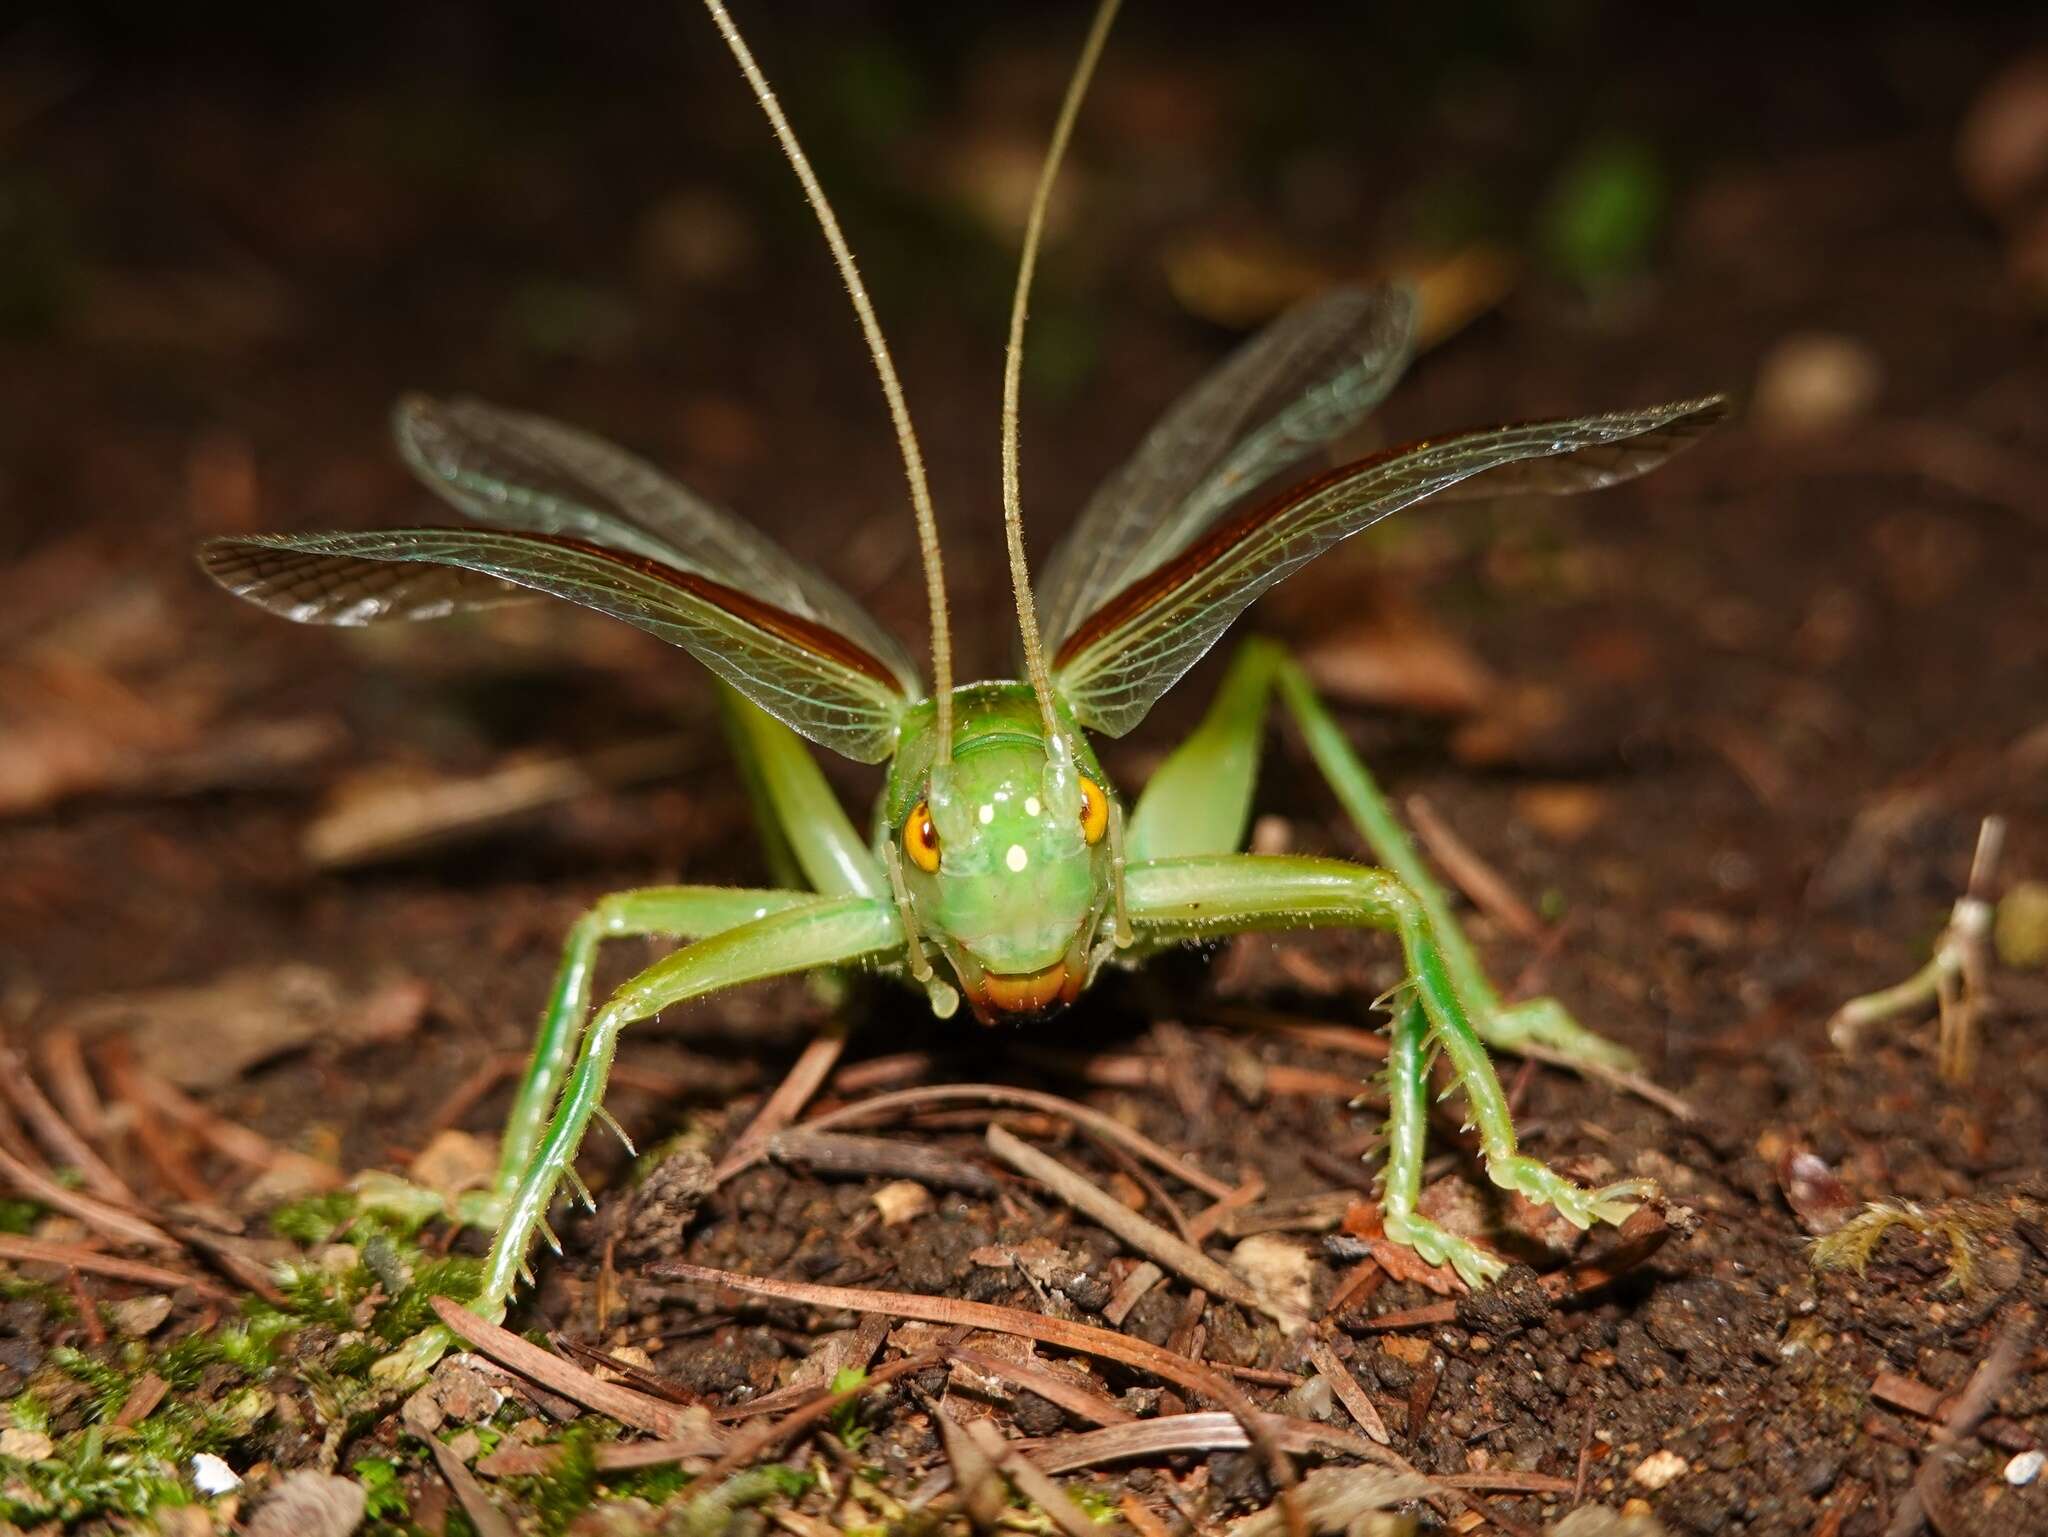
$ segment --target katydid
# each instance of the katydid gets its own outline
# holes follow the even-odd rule
[[[471,401],[406,398],[395,411],[396,442],[410,468],[476,526],[218,538],[202,549],[204,568],[232,592],[296,621],[350,626],[426,618],[548,594],[609,614],[684,648],[716,673],[733,741],[782,889],[661,886],[607,897],[572,928],[507,1127],[485,1218],[497,1227],[477,1311],[501,1318],[601,1101],[621,1031],[665,1008],[765,978],[839,967],[887,974],[923,991],[942,1019],[964,1001],[983,1024],[1032,1022],[1071,1002],[1101,974],[1181,944],[1251,931],[1347,925],[1389,930],[1401,943],[1408,979],[1393,1015],[1383,1212],[1387,1236],[1483,1287],[1502,1261],[1418,1210],[1431,1059],[1440,1050],[1465,1096],[1488,1176],[1584,1226],[1623,1220],[1649,1190],[1640,1179],[1585,1189],[1523,1152],[1486,1049],[1537,1045],[1597,1064],[1627,1060],[1550,998],[1506,1004],[1487,978],[1437,882],[1300,666],[1274,642],[1249,642],[1228,671],[1213,709],[1127,808],[1090,742],[1128,733],[1258,596],[1331,546],[1395,511],[1439,494],[1575,493],[1633,478],[1677,452],[1725,414],[1721,397],[1456,434],[1379,452],[1273,491],[1281,476],[1359,425],[1394,383],[1411,350],[1416,305],[1401,289],[1337,290],[1287,312],[1181,399],[1094,497],[1034,585],[1025,562],[1018,474],[1018,395],[1026,303],[1050,188],[1116,6],[1101,6],[1062,106],[1026,226],[1006,354],[1001,442],[1004,526],[1021,642],[1021,677],[955,685],[940,551],[920,453],[890,355],[840,228],[774,95],[720,0],[704,0],[798,176],[849,290],[899,441],[929,594],[931,684],[898,643],[833,582],[636,458],[572,427]],[[1327,858],[1243,854],[1261,737],[1275,695],[1382,868]],[[834,798],[803,740],[887,772],[870,836],[863,838]],[[592,964],[604,939],[656,935],[687,941],[592,1007]]]

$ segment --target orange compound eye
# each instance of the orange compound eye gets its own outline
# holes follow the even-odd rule
[[[936,874],[940,866],[940,846],[937,832],[931,817],[928,803],[920,801],[913,809],[905,823],[902,834],[902,842],[906,855],[916,867],[928,874]]]
[[[1081,822],[1086,842],[1091,846],[1099,843],[1107,832],[1109,813],[1109,805],[1104,791],[1091,779],[1081,776],[1082,795]]]

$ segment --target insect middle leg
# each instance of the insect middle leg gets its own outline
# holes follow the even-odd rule
[[[1494,988],[1450,906],[1447,895],[1372,776],[1316,694],[1303,669],[1275,642],[1254,639],[1240,649],[1206,718],[1153,776],[1133,811],[1127,843],[1131,860],[1234,850],[1241,847],[1249,822],[1260,740],[1270,699],[1275,690],[1294,718],[1312,757],[1380,865],[1396,874],[1429,915],[1445,965],[1471,1012],[1472,1026],[1485,1042],[1508,1051],[1530,1042],[1581,1060],[1622,1068],[1635,1065],[1632,1054],[1579,1024],[1558,1000],[1544,996],[1507,1005]]]
[[[1431,1049],[1442,1050],[1464,1094],[1487,1174],[1494,1184],[1554,1208],[1579,1227],[1623,1221],[1652,1187],[1644,1180],[1624,1180],[1596,1189],[1583,1188],[1519,1149],[1508,1102],[1453,980],[1448,956],[1426,906],[1393,872],[1327,859],[1224,854],[1158,858],[1129,866],[1125,883],[1131,919],[1141,943],[1150,946],[1246,931],[1336,925],[1380,928],[1400,935],[1413,993],[1397,1015],[1389,1078],[1390,1106],[1384,1212],[1388,1234],[1433,1261],[1452,1263],[1469,1284],[1481,1287],[1501,1269],[1498,1258],[1437,1226],[1417,1210],[1427,1105],[1427,1064]]]

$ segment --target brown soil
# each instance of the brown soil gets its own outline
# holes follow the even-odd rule
[[[2001,970],[1972,1083],[1938,1083],[1927,1020],[1880,1025],[1852,1058],[1825,1037],[1832,1008],[1917,966],[1965,876],[1980,816],[2006,813],[2008,878],[2048,874],[2048,490],[2043,337],[1992,222],[1957,184],[1955,124],[2015,38],[2006,19],[1644,35],[1630,20],[1468,55],[1417,22],[1382,41],[1213,21],[1170,28],[1140,7],[1112,54],[1078,151],[1084,207],[1050,254],[1024,462],[1039,551],[1159,407],[1229,343],[1167,296],[1161,251],[1254,228],[1298,260],[1357,266],[1455,192],[1509,231],[1531,227],[1550,171],[1615,124],[1660,147],[1674,199],[1651,264],[1592,298],[1537,268],[1497,310],[1424,358],[1384,412],[1389,435],[1747,387],[1788,335],[1839,332],[1875,354],[1883,385],[1862,415],[1809,437],[1754,418],[1643,484],[1579,503],[1447,510],[1326,562],[1261,622],[1307,647],[1406,668],[1420,647],[1470,646],[1498,682],[1460,719],[1346,703],[1357,742],[1397,795],[1419,794],[1562,933],[1539,944],[1472,917],[1496,976],[1556,994],[1701,1111],[1694,1122],[1547,1066],[1515,1081],[1532,1147],[1574,1172],[1654,1175],[1680,1236],[1594,1297],[1380,1334],[1373,1318],[1438,1299],[1398,1277],[1338,1312],[1337,1349],[1424,1473],[1549,1475],[1613,1506],[1639,1496],[1676,1532],[1884,1532],[1921,1479],[1941,1533],[2048,1531],[2048,1481],[2009,1488],[2006,1460],[2048,1437],[2041,1148],[2048,1133],[2048,983]],[[761,881],[740,789],[721,761],[708,691],[687,657],[568,611],[371,637],[289,629],[226,601],[190,568],[192,540],[219,530],[388,524],[424,506],[382,446],[379,415],[401,387],[465,389],[583,423],[643,449],[830,568],[908,636],[923,628],[894,455],[833,281],[706,32],[643,31],[545,70],[550,43],[459,25],[461,90],[425,90],[412,71],[439,39],[397,21],[317,69],[274,37],[238,63],[197,42],[87,40],[13,143],[15,218],[53,197],[50,310],[0,348],[0,790],[0,1010],[30,1046],[98,998],[297,962],[329,975],[340,1000],[317,1030],[199,1092],[215,1112],[348,1168],[403,1165],[457,1085],[525,1040],[566,925],[598,893],[659,880]],[[908,47],[883,34],[753,24],[800,117],[855,124],[819,157],[874,279],[933,461],[966,651],[987,666],[1006,644],[993,431],[1008,231],[975,222],[1047,116],[1077,15]],[[1258,1023],[1363,1024],[1399,966],[1380,939],[1321,935],[1244,942],[1101,990],[1056,1024],[1019,1036],[933,1022],[909,995],[858,997],[847,1064],[922,1052],[907,1081],[1023,1083],[1100,1105],[1230,1184],[1262,1178],[1267,1201],[1368,1187],[1376,1109],[1274,1077],[1274,1067],[1356,1078],[1363,1064]],[[584,1160],[601,1200],[516,1321],[608,1347],[647,1345],[655,1372],[717,1406],[770,1391],[847,1316],[639,1277],[654,1256],[800,1280],[1055,1307],[1000,1247],[1048,1242],[1085,1323],[1134,1262],[1118,1242],[1020,1181],[885,1227],[869,1180],[757,1167],[616,1263],[620,1296],[597,1281],[630,1216],[615,1142]],[[668,736],[681,724],[683,768],[349,872],[312,869],[301,836],[339,789]],[[687,1127],[717,1150],[832,1012],[794,983],[676,1013],[629,1039],[612,1108],[644,1146]],[[1779,1170],[1800,1147],[1826,1161],[1855,1200],[1995,1203],[1971,1287],[1949,1286],[1945,1242],[1896,1232],[1861,1274],[1816,1274]],[[1171,1278],[1130,1313],[1127,1332],[1213,1361],[1308,1377],[1298,1341]],[[1168,1495],[1213,1522],[1271,1499],[1255,1457],[1224,1453],[1079,1476],[1178,1521]],[[903,1498],[944,1461],[921,1397],[947,1388],[942,1368],[897,1383],[864,1412],[885,1491]],[[1978,1438],[1930,1453],[1937,1423],[1871,1391],[1885,1372],[1952,1395],[2011,1329],[2024,1344]],[[1360,845],[1283,732],[1261,792],[1270,837],[1343,854]],[[1105,760],[1131,786],[1201,708],[1213,662]],[[1159,1199],[1062,1123],[1022,1114],[1008,1124],[1165,1220]],[[936,1119],[885,1133],[987,1165],[980,1120]],[[1503,1521],[1537,1528],[1574,1497],[1513,1489],[1483,1495]],[[1317,1231],[1304,1236],[1319,1311],[1357,1252]],[[1473,1166],[1450,1159],[1432,1199],[1499,1219]],[[1024,1392],[999,1408],[1012,1435],[1082,1428]],[[116,1167],[168,1205],[162,1161],[116,1135]],[[246,1169],[185,1149],[224,1205],[247,1205]],[[1397,100],[1358,100],[1365,59],[1406,61]],[[1365,587],[1402,620],[1367,634],[1338,624]],[[1097,1390],[1155,1405],[1157,1381],[1099,1364]],[[399,1445],[391,1417],[361,1428],[357,1449]],[[460,1121],[492,1130],[503,1086]]]

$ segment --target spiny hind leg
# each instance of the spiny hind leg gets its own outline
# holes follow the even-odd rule
[[[703,938],[769,914],[817,900],[813,894],[795,891],[688,886],[640,888],[608,895],[591,908],[571,928],[501,1140],[496,1173],[490,1187],[465,1194],[448,1207],[438,1195],[391,1174],[375,1171],[357,1179],[356,1190],[364,1206],[412,1219],[444,1213],[465,1226],[496,1229],[534,1154],[578,1045],[589,1012],[593,972],[601,945],[607,940],[634,937]]]
[[[1633,1066],[1632,1054],[1579,1025],[1559,1001],[1543,997],[1504,1005],[1472,949],[1439,882],[1372,776],[1317,695],[1301,667],[1275,641],[1255,639],[1240,647],[1203,722],[1156,771],[1133,810],[1128,843],[1130,860],[1228,852],[1242,847],[1248,827],[1261,738],[1271,697],[1276,690],[1299,726],[1314,762],[1381,865],[1397,874],[1427,910],[1445,960],[1482,1039],[1506,1051],[1534,1043],[1574,1059],[1615,1067]]]
[[[1392,872],[1326,859],[1240,855],[1193,855],[1134,864],[1126,874],[1131,916],[1142,944],[1223,933],[1333,925],[1372,927],[1399,934],[1413,995],[1396,1022],[1397,1059],[1391,1064],[1388,1187],[1389,1234],[1456,1265],[1469,1283],[1482,1286],[1491,1274],[1486,1261],[1416,1213],[1427,1100],[1424,1068],[1430,1044],[1443,1051],[1465,1097],[1486,1172],[1493,1183],[1557,1210],[1577,1226],[1623,1221],[1652,1189],[1648,1181],[1626,1180],[1595,1188],[1583,1187],[1520,1150],[1507,1100],[1453,978],[1448,956],[1425,904]]]
[[[1425,908],[1454,981],[1469,1007],[1472,1026],[1487,1044],[1509,1051],[1533,1043],[1572,1058],[1614,1068],[1633,1068],[1637,1063],[1632,1053],[1581,1025],[1560,1000],[1542,996],[1507,1004],[1499,996],[1452,909],[1447,893],[1364,763],[1322,703],[1301,665],[1275,647],[1273,664],[1282,701],[1293,716],[1315,763],[1369,846],[1377,863],[1397,874]]]
[[[1391,1034],[1386,1079],[1389,1102],[1385,1161],[1381,1177],[1381,1206],[1384,1229],[1389,1239],[1412,1248],[1431,1264],[1450,1264],[1470,1288],[1482,1289],[1506,1268],[1502,1259],[1475,1243],[1449,1231],[1419,1210],[1427,1137],[1429,1094],[1429,1021],[1420,1000],[1412,996],[1401,1002]]]

